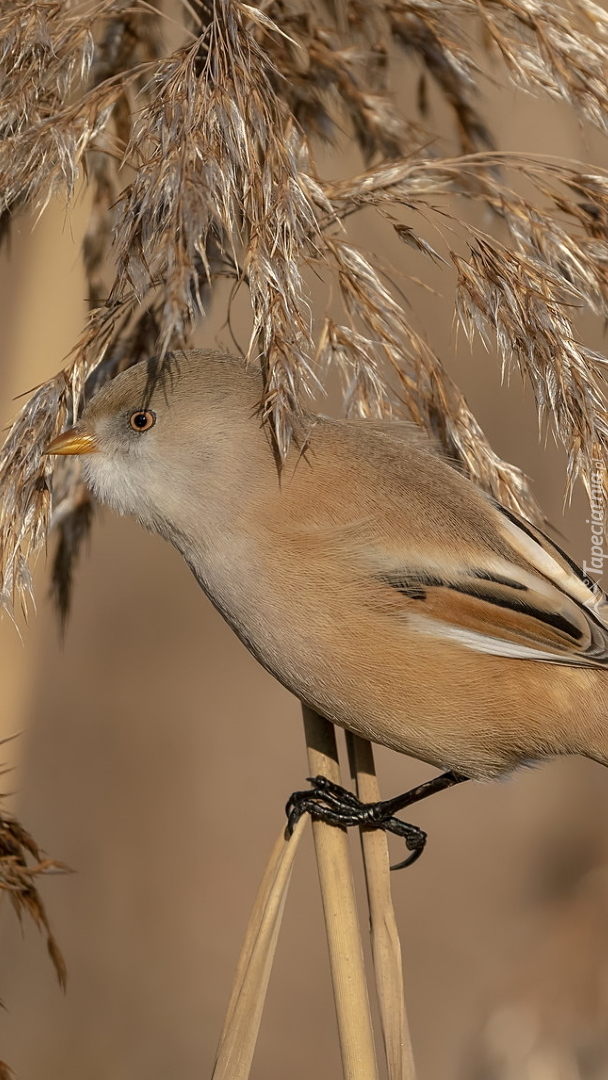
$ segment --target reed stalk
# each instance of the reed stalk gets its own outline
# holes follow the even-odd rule
[[[385,832],[362,827],[360,832],[370,917],[370,927],[375,979],[387,1064],[388,1080],[417,1080],[404,995],[401,947],[390,888],[390,867],[387,836]],[[352,772],[356,781],[357,793],[362,802],[378,802],[380,797],[371,742],[347,732],[347,741]]]
[[[358,918],[347,834],[344,829],[313,820],[313,832],[326,927],[343,1068],[344,1080],[377,1080],[378,1074],[371,1017],[364,966],[363,949]],[[322,774],[334,783],[341,783],[337,747],[333,725],[307,707],[303,706],[304,725],[311,775]]]
[[[216,1061],[212,1076],[214,1080],[248,1080],[258,1035],[264,1003],[273,962],[296,851],[307,819],[301,818],[289,839],[284,828],[273,848],[252,910],[239,960],[223,1027],[220,1037]]]

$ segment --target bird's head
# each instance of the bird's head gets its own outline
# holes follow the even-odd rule
[[[159,372],[156,360],[141,362],[118,375],[92,398],[76,425],[53,440],[44,451],[49,454],[81,455],[84,478],[98,499],[122,513],[134,514],[145,526],[167,533],[166,522],[178,529],[185,528],[192,505],[211,501],[229,462],[247,437],[247,430],[258,432],[259,424],[251,422],[263,388],[259,371],[248,369],[243,360],[200,351],[169,354]]]

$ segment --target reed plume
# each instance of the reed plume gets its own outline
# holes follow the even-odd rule
[[[428,269],[453,294],[455,319],[468,340],[478,336],[507,372],[513,367],[532,388],[540,418],[567,450],[567,492],[578,478],[589,488],[592,473],[608,478],[606,359],[581,342],[576,316],[587,309],[600,322],[608,316],[608,173],[576,163],[502,151],[484,117],[481,94],[485,79],[503,76],[532,94],[547,94],[604,134],[608,132],[608,15],[589,0],[338,0],[263,0],[169,0],[165,5],[135,0],[5,0],[0,17],[0,242],[6,241],[18,215],[42,213],[54,197],[70,202],[86,187],[90,211],[82,248],[89,314],[63,370],[36,390],[12,425],[0,454],[0,603],[10,612],[28,607],[32,566],[53,526],[57,538],[51,582],[62,619],[68,614],[75,560],[95,514],[76,459],[43,458],[44,444],[75,419],[99,386],[142,358],[189,346],[226,279],[231,285],[226,314],[237,291],[249,299],[249,359],[262,365],[265,391],[258,407],[273,436],[278,464],[287,456],[298,414],[338,371],[348,416],[407,417],[433,433],[473,479],[507,506],[534,520],[541,517],[524,474],[494,452],[448,368],[420,325],[398,266],[388,273],[354,239],[353,222],[362,211],[373,215],[416,255],[423,280]],[[65,970],[36,887],[38,876],[55,868],[16,821],[0,815],[0,888],[43,929],[59,978]],[[340,180],[323,176],[318,164],[320,144],[356,146],[358,165]],[[444,139],[432,131],[429,102],[435,94],[447,104],[454,126]],[[324,282],[332,307],[314,309],[308,293],[313,275]],[[408,97],[390,92],[403,72],[415,72],[416,91]]]
[[[439,267],[454,295],[456,318],[469,338],[478,333],[507,369],[514,365],[533,388],[538,411],[568,452],[568,491],[577,478],[588,484],[593,462],[601,459],[608,477],[606,359],[579,342],[575,317],[578,308],[605,319],[608,308],[608,173],[571,163],[499,151],[479,107],[479,90],[490,64],[530,92],[550,94],[604,132],[607,122],[608,16],[588,0],[549,5],[527,0],[332,0],[313,8],[296,0],[274,0],[258,7],[238,0],[196,0],[163,10],[143,0],[90,0],[65,4],[11,0],[0,18],[0,216],[5,237],[16,214],[42,210],[57,193],[70,200],[80,184],[92,189],[90,219],[82,250],[91,312],[64,370],[37,390],[16,419],[0,454],[0,599],[10,611],[31,593],[30,568],[53,523],[59,536],[52,586],[62,615],[68,611],[73,561],[92,520],[92,504],[74,463],[55,465],[40,455],[45,442],[74,419],[97,387],[144,356],[188,346],[222,280],[247,293],[250,309],[249,357],[262,363],[265,389],[259,412],[271,428],[279,462],[289,451],[294,419],[335,367],[342,376],[346,411],[357,416],[405,415],[432,431],[475,480],[510,507],[532,518],[539,516],[524,474],[494,453],[460,391],[397,286],[351,238],[351,221],[361,209],[373,210],[425,262]],[[320,142],[347,138],[359,147],[363,169],[338,181],[321,177],[314,159]],[[453,136],[442,141],[427,129],[429,84],[444,97],[454,117]],[[401,102],[388,89],[393,67],[414,64],[419,74],[416,100]],[[340,300],[341,313],[312,311],[306,288],[315,273]],[[472,211],[477,203],[486,208],[484,230]],[[179,46],[167,47],[164,27],[170,25]]]
[[[68,870],[65,865],[49,858],[43,853],[33,836],[25,829],[18,819],[0,809],[0,894],[8,897],[15,913],[22,924],[24,917],[29,917],[46,938],[47,949],[61,988],[65,988],[67,976],[65,961],[50,926],[46,910],[38,888],[38,883],[41,876],[54,873],[63,873]],[[0,1061],[0,1080],[11,1080],[13,1072],[5,1062]]]

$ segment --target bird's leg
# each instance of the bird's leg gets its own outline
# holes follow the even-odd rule
[[[321,776],[308,778],[313,790],[293,792],[286,806],[288,829],[290,833],[303,813],[308,813],[314,818],[335,826],[348,827],[356,825],[382,829],[404,838],[407,847],[412,853],[407,859],[390,869],[399,869],[412,864],[422,854],[426,841],[426,834],[420,829],[395,817],[395,813],[438,792],[469,779],[465,775],[452,771],[448,771],[394,798],[374,803],[363,803],[350,791]]]

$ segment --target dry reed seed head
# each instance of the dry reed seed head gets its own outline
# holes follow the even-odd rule
[[[41,459],[41,448],[62,428],[67,412],[67,391],[65,375],[61,374],[40,388],[24,407],[11,430],[0,455],[0,487],[2,494],[0,505],[0,534],[2,538],[2,568],[0,598],[2,605],[10,611],[16,594],[25,610],[26,598],[31,589],[29,565],[41,547],[48,529],[50,509],[50,486],[53,468],[45,459]]]
[[[51,488],[56,487],[56,507],[67,501],[75,509],[80,506],[79,488],[80,480],[79,466],[56,468],[50,459],[41,454],[47,443],[78,416],[87,378],[105,362],[108,374],[120,368],[120,350],[114,348],[118,337],[129,325],[135,305],[133,298],[113,309],[101,308],[92,313],[84,333],[75,350],[72,364],[53,379],[41,386],[23,408],[11,428],[0,454],[0,604],[11,614],[17,600],[26,616],[28,597],[32,596],[30,568],[45,543],[51,519]]]
[[[5,138],[0,144],[0,212],[9,211],[16,205],[21,207],[30,203],[39,213],[56,193],[64,191],[69,198],[73,195],[83,156],[89,146],[103,130],[108,122],[113,107],[121,92],[120,85],[103,85],[87,94],[77,105],[66,107],[54,115]]]
[[[20,922],[26,914],[45,933],[47,948],[61,987],[65,987],[67,975],[64,959],[50,928],[45,908],[38,890],[38,879],[44,875],[69,872],[65,865],[45,857],[34,839],[15,818],[0,813],[0,890],[7,894]]]
[[[60,467],[55,466],[53,481],[53,505],[50,525],[57,537],[52,566],[50,593],[60,620],[61,628],[65,628],[70,608],[76,560],[91,530],[94,508],[92,497],[82,479],[80,463],[77,458],[67,457]]]
[[[345,320],[326,320],[316,351],[318,365],[337,364],[344,378],[346,410],[355,415],[387,415],[402,403],[417,422],[434,430],[475,479],[516,509],[535,514],[524,476],[493,455],[459,391],[370,261],[338,231],[351,213],[366,205],[380,211],[408,244],[440,265],[453,259],[461,278],[456,302],[465,326],[495,333],[502,353],[514,348],[522,371],[533,380],[539,407],[555,410],[570,453],[569,480],[592,459],[596,444],[605,453],[604,394],[596,356],[575,342],[569,304],[583,302],[602,315],[606,309],[607,179],[558,164],[484,152],[443,160],[420,127],[401,115],[388,91],[391,35],[417,56],[454,112],[463,148],[470,150],[492,143],[474,101],[483,63],[472,30],[476,19],[517,80],[568,100],[605,128],[606,92],[602,77],[608,54],[608,17],[586,0],[547,5],[530,0],[378,0],[364,6],[341,1],[313,11],[298,0],[275,0],[264,11],[235,0],[190,5],[184,46],[164,56],[160,20],[144,1],[104,0],[86,4],[14,3],[0,15],[0,67],[6,76],[0,96],[0,181],[2,222],[17,206],[43,206],[60,187],[71,193],[82,165],[95,192],[84,255],[92,313],[62,381],[51,380],[16,421],[0,463],[0,483],[6,493],[2,515],[2,599],[28,592],[28,562],[42,545],[48,523],[49,460],[40,461],[41,442],[79,411],[80,400],[130,362],[188,343],[217,277],[228,275],[249,289],[253,325],[248,354],[262,359],[266,390],[260,412],[271,423],[279,458],[287,453],[301,403],[317,385],[311,317],[301,277],[306,264],[336,273]],[[61,531],[55,588],[69,593],[70,563],[90,519],[77,468],[56,474],[56,520]],[[319,179],[311,156],[308,133],[334,134],[347,116],[369,168],[365,174],[330,184]],[[487,203],[506,226],[516,254],[502,263],[490,238],[471,228],[469,259],[445,241],[445,229],[463,225],[448,203],[456,195]],[[526,199],[504,180],[509,167],[532,184],[545,204]],[[441,243],[432,243],[412,223],[415,213],[437,229]],[[116,273],[108,290],[103,275],[112,236]],[[122,154],[136,176],[124,189],[116,156]],[[540,339],[531,351],[526,338],[534,332]]]
[[[158,70],[154,101],[142,112],[128,153],[140,157],[139,173],[120,204],[116,248],[120,266],[112,297],[121,298],[132,288],[141,299],[159,280],[166,282],[161,351],[187,343],[201,308],[201,264],[207,281],[212,277],[207,254],[209,241],[231,254],[237,267],[241,259],[251,298],[253,325],[250,353],[265,354],[268,398],[263,411],[272,417],[280,454],[288,452],[290,413],[313,375],[308,358],[311,347],[310,317],[305,304],[299,262],[318,226],[306,184],[301,181],[288,114],[269,81],[270,63],[244,25],[244,20],[263,18],[243,5],[217,5],[215,21],[204,30],[196,44],[179,53]]]
[[[340,215],[340,202],[385,206],[393,203],[424,211],[427,219],[438,211],[429,201],[450,189],[450,173],[456,190],[460,190],[468,168],[478,169],[494,157],[521,170],[552,203],[555,209],[568,212],[580,228],[579,235],[559,224],[549,211],[531,205],[506,186],[500,178],[486,175],[478,189],[467,186],[467,196],[481,198],[498,208],[519,251],[512,251],[470,226],[468,231],[474,242],[469,261],[447,248],[458,270],[457,313],[469,337],[475,328],[489,347],[488,331],[493,330],[504,361],[514,354],[524,375],[532,381],[539,410],[549,419],[569,453],[568,490],[577,475],[591,475],[595,444],[601,448],[600,457],[606,457],[606,406],[602,356],[581,346],[576,339],[571,318],[573,305],[587,305],[597,312],[606,313],[606,266],[608,248],[603,240],[587,236],[603,213],[608,187],[608,177],[597,177],[586,188],[584,178],[577,182],[577,194],[584,196],[585,204],[599,207],[596,214],[581,213],[579,204],[571,204],[556,190],[559,184],[570,188],[575,182],[570,169],[505,155],[477,156],[472,161],[412,163],[411,167],[382,166],[347,184],[325,188]],[[396,226],[405,240],[434,259],[444,258],[409,226]],[[488,461],[491,489],[505,485]],[[359,305],[370,292],[370,280],[359,291]],[[372,324],[381,333],[377,302]],[[517,477],[515,503],[521,499],[521,477]],[[443,205],[438,210],[441,219],[453,217]],[[441,406],[451,422],[452,413],[443,399]],[[431,370],[428,352],[423,368]],[[471,469],[470,452],[463,455]],[[480,480],[479,467],[471,471]],[[393,348],[397,335],[392,326]]]
[[[599,363],[605,363],[604,358],[578,344],[567,311],[567,300],[559,296],[561,278],[552,279],[546,265],[541,272],[535,262],[486,238],[478,238],[467,261],[452,253],[458,272],[457,313],[469,337],[477,330],[486,342],[488,329],[493,330],[504,364],[515,360],[532,387],[540,415],[546,418],[569,452],[567,491],[579,474],[584,479],[594,471],[593,456],[599,456],[608,467],[608,404],[605,381],[596,368]]]
[[[337,325],[331,319],[326,318],[319,338],[317,360],[321,372],[325,373],[332,366],[338,368],[343,383],[345,416],[352,417],[381,419],[391,417],[393,410],[386,381],[381,373],[376,352],[376,342],[345,325]]]
[[[448,453],[460,461],[472,478],[506,505],[533,519],[539,520],[540,515],[524,474],[495,455],[469,409],[463,396],[444,370],[440,360],[408,321],[402,308],[384,285],[367,259],[344,241],[327,240],[327,244],[337,262],[345,306],[352,319],[363,324],[369,333],[365,346],[359,352],[358,386],[354,388],[354,403],[359,415],[380,414],[390,406],[390,399],[380,399],[373,393],[377,385],[376,375],[382,360],[389,362],[397,377],[397,398],[402,401],[413,421],[434,432]],[[325,331],[324,350],[335,346],[330,325]],[[378,359],[370,365],[368,350]],[[344,349],[346,338],[342,333],[341,344]],[[360,336],[357,343],[360,347],[364,340]]]
[[[605,74],[608,55],[608,20],[605,12],[585,0],[575,0],[564,5],[543,3],[539,0],[502,0],[498,3],[483,0],[479,8],[484,28],[504,60],[512,77],[526,85],[538,87],[553,96],[567,100],[603,131],[608,130],[608,91]]]
[[[366,160],[378,155],[396,157],[413,151],[425,140],[417,126],[401,115],[386,87],[386,33],[369,44],[362,42],[344,47],[342,37],[336,28],[317,22],[310,11],[293,12],[289,5],[280,10],[277,5],[276,21],[287,36],[276,34],[267,35],[264,42],[279,79],[274,75],[273,85],[297,121],[309,133],[334,142],[345,118],[350,118],[354,135]]]
[[[145,7],[139,12],[122,0],[99,0],[81,4],[35,3],[27,0],[11,5],[0,19],[0,71],[2,90],[0,97],[0,132],[4,137],[0,147],[0,212],[28,204],[41,211],[55,193],[63,190],[71,198],[87,148],[105,132],[118,102],[117,117],[124,114],[119,105],[130,85],[139,81],[140,71],[156,53],[158,42],[149,31],[157,19]],[[101,34],[101,42],[95,42],[95,31]],[[120,136],[120,122],[115,123]]]
[[[608,99],[605,72],[608,55],[608,20],[604,11],[587,0],[568,0],[564,3],[547,4],[540,0],[449,0],[438,4],[430,0],[402,0],[385,6],[393,35],[409,49],[416,51],[429,73],[435,78],[455,112],[463,139],[463,149],[469,151],[486,143],[487,129],[470,103],[470,95],[477,87],[480,72],[473,45],[473,24],[466,33],[467,22],[480,21],[486,44],[494,48],[502,58],[511,77],[526,88],[540,91],[568,102],[602,130],[607,131]]]
[[[100,307],[104,302],[109,290],[103,276],[110,258],[115,226],[114,211],[122,186],[119,170],[120,158],[129,142],[132,130],[133,87],[124,84],[115,104],[112,115],[113,140],[119,153],[108,153],[112,141],[108,127],[104,133],[106,145],[97,151],[90,149],[83,161],[88,186],[93,188],[93,200],[88,226],[83,242],[83,260],[88,288],[88,301],[91,308]],[[108,80],[114,80],[151,60],[158,59],[161,37],[158,31],[158,15],[148,10],[135,10],[123,4],[113,14],[111,9],[97,45],[90,78],[94,87]],[[140,101],[145,92],[140,79],[135,85]]]
[[[6,4],[0,19],[0,70],[3,88],[0,109],[0,129],[5,137],[17,133],[46,118],[64,105],[71,91],[86,80],[92,63],[94,51],[91,6],[70,10],[68,5],[57,3],[35,3],[25,1]]]
[[[113,222],[110,210],[118,196],[117,174],[113,163],[109,156],[99,152],[90,152],[87,156],[86,167],[88,184],[93,187],[93,199],[88,223],[82,245],[82,255],[87,284],[87,298],[90,309],[102,306],[107,294],[104,278],[106,263],[111,249],[113,236]]]
[[[493,139],[485,123],[473,103],[480,70],[471,52],[467,38],[455,20],[448,4],[386,4],[392,36],[408,52],[413,52],[439,87],[455,116],[462,153],[471,153],[480,148],[493,146]],[[419,106],[422,116],[426,115],[426,83],[424,73],[419,86]]]
[[[87,146],[105,127],[120,90],[106,83],[95,92],[87,91],[95,54],[94,29],[97,20],[117,5],[109,2],[77,4],[33,3],[25,2],[9,4],[0,19],[0,76],[3,90],[0,96],[0,128],[3,138],[0,154],[0,185],[2,210],[30,202],[43,208],[57,189],[64,188],[69,197],[73,194],[79,166]],[[84,92],[79,100],[72,102],[79,90]]]

